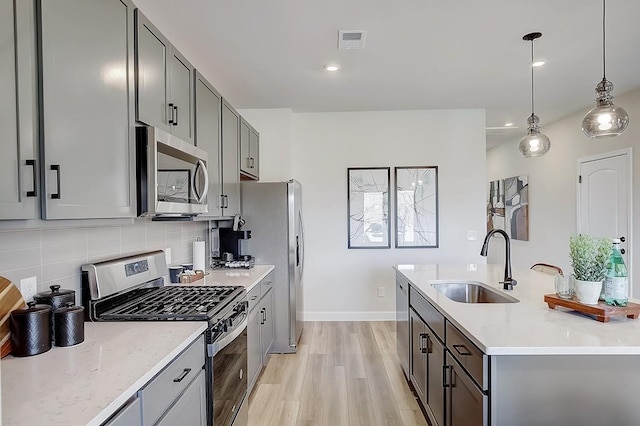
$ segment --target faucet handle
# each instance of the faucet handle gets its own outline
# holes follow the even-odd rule
[[[503,284],[503,289],[507,291],[509,291],[513,290],[513,285],[514,287],[517,283],[517,281],[513,279],[509,278],[508,278],[504,280],[506,281],[500,282],[500,284]]]

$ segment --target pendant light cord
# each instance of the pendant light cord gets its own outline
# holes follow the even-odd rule
[[[602,50],[603,54],[603,80],[606,80],[606,70],[605,49],[605,39],[606,35],[605,26],[605,21],[606,5],[605,7],[606,0],[603,0],[603,14],[602,12],[603,19],[602,26],[603,38],[602,36],[603,42]]]
[[[533,64],[534,58],[534,42],[535,41],[531,40],[531,65],[530,63],[531,69],[531,104],[532,114],[531,114],[533,117],[535,111],[534,106],[534,68]]]

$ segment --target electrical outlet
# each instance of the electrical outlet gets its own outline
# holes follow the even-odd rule
[[[378,297],[385,297],[385,288],[383,287],[378,287],[377,292]]]
[[[23,297],[27,302],[32,301],[34,296],[37,292],[37,279],[34,275],[33,277],[25,278],[20,280],[20,291]]]
[[[171,250],[172,249],[168,247],[165,249],[165,253],[166,263],[167,265],[171,265],[172,261]]]

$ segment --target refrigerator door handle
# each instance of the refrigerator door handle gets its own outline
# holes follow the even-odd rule
[[[302,279],[302,277],[304,270],[304,245],[305,241],[304,230],[304,224],[302,218],[302,213],[300,209],[298,212],[298,218],[300,226],[300,231],[301,235],[300,236],[301,254],[300,259],[301,257],[300,268],[300,276]]]

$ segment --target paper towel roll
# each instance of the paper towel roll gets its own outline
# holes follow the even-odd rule
[[[205,241],[193,241],[193,269],[198,270],[205,271]]]

